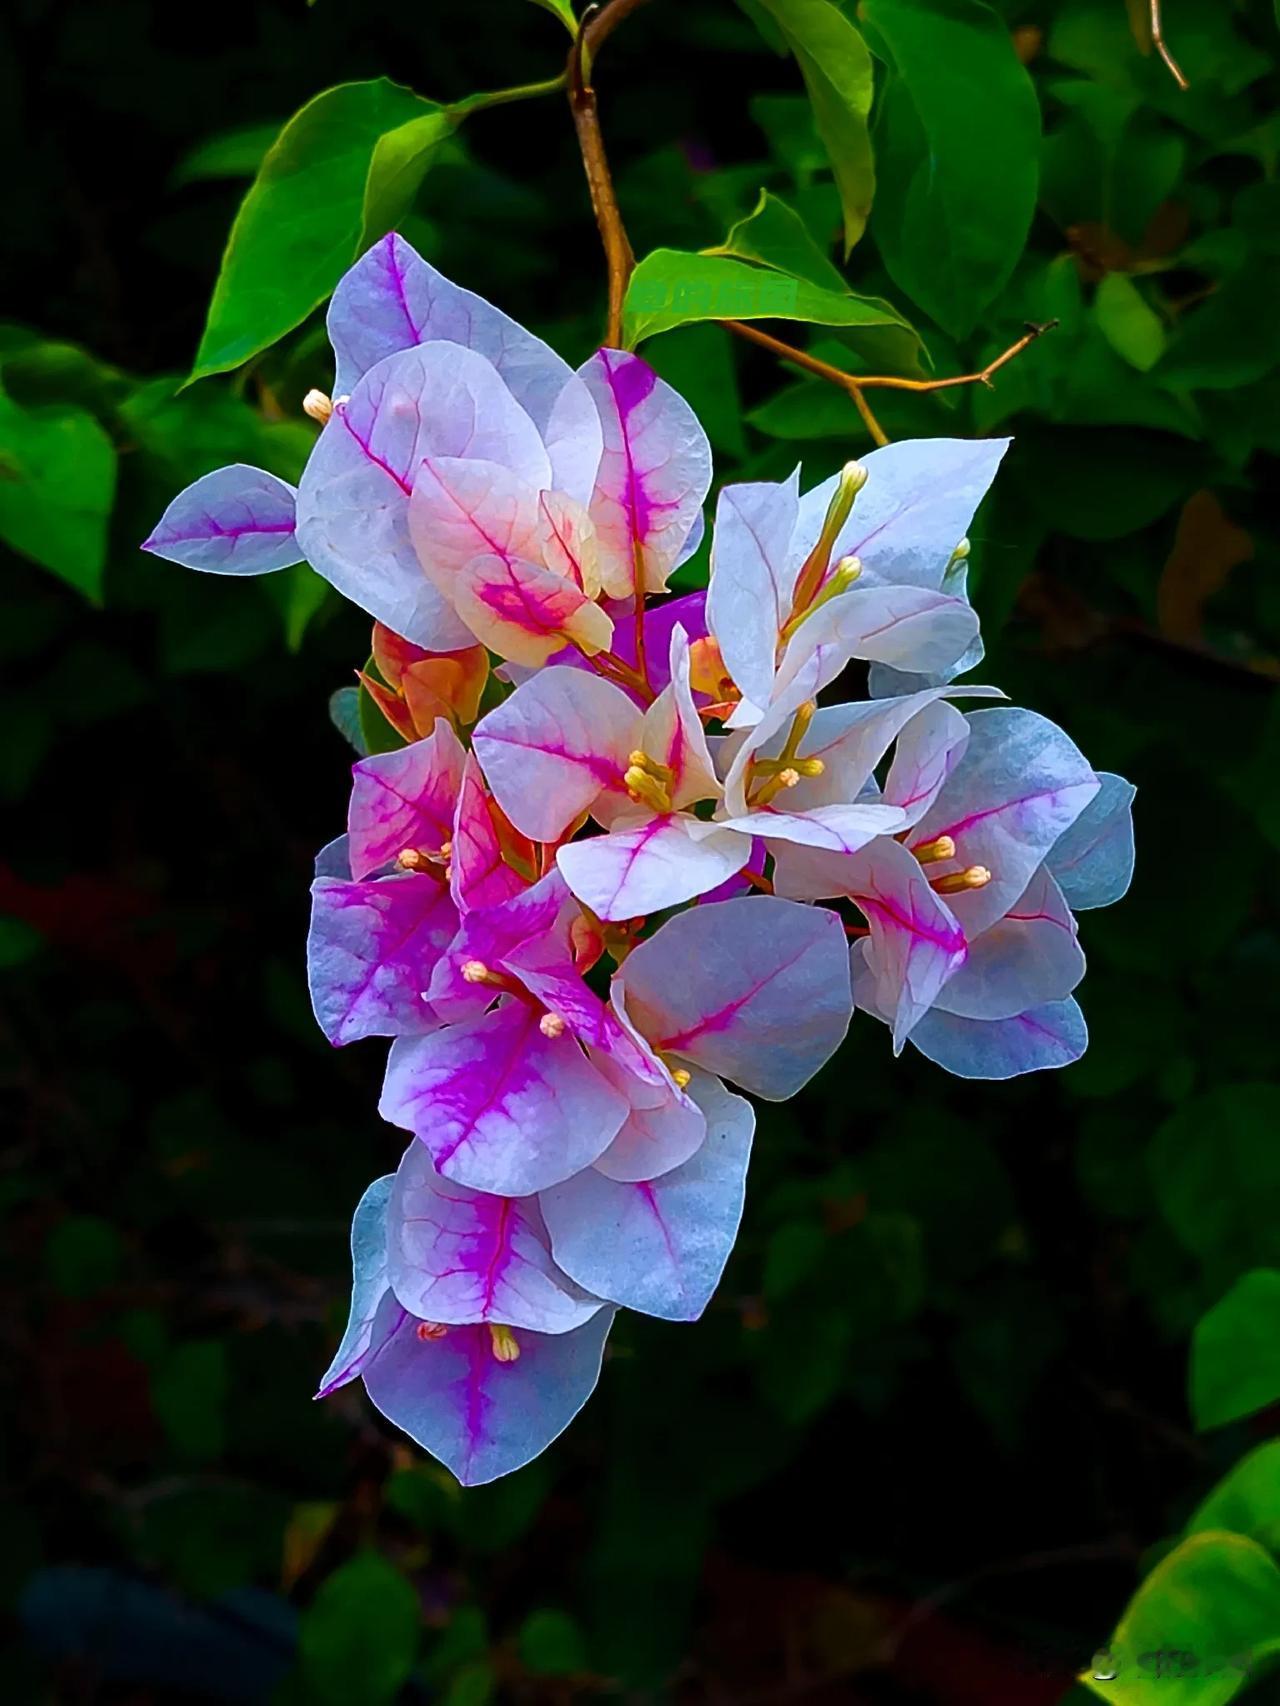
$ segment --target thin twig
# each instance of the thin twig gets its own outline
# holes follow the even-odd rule
[[[798,367],[836,384],[852,394],[874,388],[891,389],[925,393],[977,383],[991,388],[991,377],[1046,332],[1060,323],[1055,319],[1042,323],[1028,323],[1023,335],[982,369],[968,374],[929,380],[917,380],[887,375],[852,375],[772,336],[745,322],[724,319],[720,324]]]
[[[861,387],[851,384],[849,391],[855,405],[874,442],[881,448],[891,442],[866,400]]]
[[[1186,91],[1190,86],[1189,81],[1174,58],[1164,39],[1162,19],[1162,0],[1150,0],[1150,26],[1152,43],[1180,89]]]
[[[608,271],[608,309],[604,344],[618,348],[622,339],[622,314],[627,285],[635,262],[615,194],[601,130],[595,93],[590,81],[592,57],[619,22],[646,0],[611,0],[601,11],[587,13],[569,54],[567,72],[570,106],[579,142],[592,203],[604,250]]]

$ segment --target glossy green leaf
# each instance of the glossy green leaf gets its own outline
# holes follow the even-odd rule
[[[1252,1267],[1280,1267],[1280,1148],[1275,1139],[1280,1127],[1280,1086],[1259,1083],[1224,1086],[1185,1104],[1156,1132],[1148,1156],[1149,1170],[1163,1214],[1184,1246],[1203,1261],[1222,1283]]]
[[[1280,1270],[1260,1268],[1247,1273],[1198,1321],[1192,1341],[1190,1375],[1190,1405],[1197,1428],[1211,1429],[1255,1412],[1280,1399]]]
[[[624,339],[629,348],[652,336],[694,322],[724,319],[782,319],[858,331],[891,331],[918,348],[918,338],[899,314],[883,300],[836,293],[802,279],[728,257],[659,249],[644,257],[633,274],[627,293],[624,316]]]
[[[1112,272],[1101,281],[1095,298],[1094,313],[1098,326],[1114,351],[1133,367],[1144,373],[1156,364],[1165,348],[1166,338],[1163,324],[1130,277]]]
[[[844,221],[844,244],[846,256],[863,234],[875,191],[875,170],[867,121],[873,93],[872,61],[860,31],[833,0],[758,0],[776,24],[794,54],[807,89],[819,135],[827,151],[841,199]]]
[[[266,155],[231,229],[191,380],[238,367],[301,323],[327,296],[363,247],[383,234],[411,201],[434,149],[454,123],[444,109],[382,78],[337,86],[316,97],[290,119]]]
[[[762,264],[827,290],[849,295],[844,276],[819,246],[799,215],[779,197],[764,189],[753,212],[732,226],[722,245],[703,252]]]
[[[1190,1534],[1210,1529],[1226,1530],[1252,1538],[1273,1553],[1280,1551],[1280,1440],[1271,1440],[1251,1451],[1219,1482],[1197,1508],[1188,1522],[1184,1532]]]
[[[0,389],[0,538],[19,552],[46,567],[95,602],[100,598],[107,548],[107,533],[116,482],[116,454],[111,442],[92,415],[80,408],[62,405],[22,408]]]
[[[304,1674],[316,1698],[333,1706],[379,1706],[394,1699],[411,1674],[419,1643],[421,1612],[417,1594],[406,1578],[378,1553],[364,1551],[329,1576],[303,1615],[299,1630],[299,1647]]]
[[[361,253],[391,229],[412,201],[428,167],[433,150],[451,134],[456,121],[445,108],[437,108],[416,117],[379,137],[375,145],[366,180],[362,228],[355,252]]]
[[[1124,1706],[1226,1706],[1280,1646],[1280,1568],[1256,1542],[1236,1534],[1209,1530],[1189,1537],[1163,1559],[1140,1586],[1109,1643],[1080,1678],[1097,1697]]]
[[[893,281],[954,337],[967,336],[984,308],[1008,280],[1026,239],[1036,203],[1040,122],[1037,99],[1027,71],[1016,59],[1005,22],[979,0],[865,0],[863,14],[890,56],[895,73],[885,91],[876,130],[879,185],[874,235]]]

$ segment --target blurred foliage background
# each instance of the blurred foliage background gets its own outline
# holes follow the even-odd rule
[[[983,388],[870,395],[887,434],[1016,434],[995,498],[974,526],[971,582],[988,637],[983,677],[1065,724],[1093,760],[1138,782],[1138,879],[1126,903],[1084,921],[1091,1052],[1065,1074],[993,1087],[952,1082],[865,1021],[816,1085],[762,1119],[742,1241],[711,1312],[695,1329],[622,1318],[597,1398],[549,1455],[505,1482],[465,1493],[382,1425],[358,1394],[309,1403],[346,1311],[348,1215],[367,1178],[393,1167],[404,1139],[375,1118],[381,1048],[329,1052],[308,1014],[301,959],[311,854],[341,826],[350,756],[325,707],[367,653],[367,623],[303,568],[248,584],[187,574],[136,549],[171,495],[209,467],[242,459],[294,476],[314,435],[299,399],[332,377],[317,315],[238,372],[183,389],[234,212],[280,125],[328,86],[386,75],[440,102],[557,74],[568,42],[548,3],[231,0],[200,16],[148,0],[16,0],[0,25],[8,265],[0,343],[0,532],[3,572],[0,787],[12,821],[0,869],[5,1068],[3,1534],[5,1700],[367,1706],[402,1700],[1019,1703],[1090,1697],[1177,1703],[1276,1698],[1266,1659],[1280,1642],[1280,1088],[1275,1083],[1280,622],[1280,223],[1277,21],[1270,0],[1166,0],[1164,25],[1189,91],[1152,54],[1146,0],[869,0],[833,24],[828,0],[654,0],[610,39],[596,77],[620,197],[636,252],[717,249],[797,275],[824,298],[811,326],[768,326],[853,371],[970,372],[1038,322],[1060,322]],[[399,226],[437,265],[583,360],[601,335],[603,268],[565,103],[557,96],[476,113],[438,146]],[[642,346],[704,417],[723,478],[822,476],[871,444],[852,399],[706,322]],[[866,174],[840,66],[796,42],[824,6],[823,29],[859,19],[877,60],[872,140],[880,185],[864,235],[843,262],[841,194]],[[849,293],[890,301],[911,335],[840,328]],[[267,274],[292,301],[291,208],[273,215]],[[1072,1683],[1117,1627],[1127,1666],[1114,1682]]]

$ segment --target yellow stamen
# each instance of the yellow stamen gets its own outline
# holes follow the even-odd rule
[[[789,770],[794,772],[798,778],[816,778],[825,773],[825,762],[819,758],[789,758],[781,757],[776,759],[767,759],[755,761],[753,767],[753,774],[767,776],[776,775]]]
[[[818,539],[803,566],[797,579],[791,613],[793,619],[808,608],[827,574],[831,553],[852,509],[855,498],[867,481],[868,471],[856,462],[848,462],[842,470],[837,486],[826,513]]]
[[[766,805],[782,791],[797,786],[801,779],[801,774],[794,766],[788,766],[767,780],[748,803],[754,807]]]
[[[628,793],[633,800],[648,805],[656,812],[665,814],[672,810],[672,799],[665,786],[645,769],[633,763],[623,772],[623,781]]]
[[[804,621],[831,600],[846,591],[861,576],[862,566],[857,556],[850,556],[841,560],[825,583],[814,595],[805,607],[796,609],[782,628],[780,638],[785,641],[801,626]]]
[[[404,848],[396,857],[396,864],[401,870],[410,871],[418,871],[424,868],[428,861],[426,855],[417,849],[413,848]]]
[[[672,1079],[680,1090],[686,1089],[691,1081],[691,1072],[684,1068],[675,1068],[671,1070]]]
[[[450,861],[453,849],[451,840],[447,839],[442,842],[438,851],[438,856],[441,861],[447,863]]]
[[[333,412],[334,404],[329,396],[317,388],[312,388],[305,396],[302,403],[303,412],[323,426],[330,418]]]
[[[496,974],[490,970],[485,963],[477,959],[465,961],[461,967],[461,976],[465,982],[473,984],[495,984],[501,982],[500,974]]]
[[[628,765],[639,768],[658,781],[668,783],[674,780],[674,769],[654,759],[640,748],[629,753]]]
[[[493,1355],[499,1363],[510,1364],[518,1360],[520,1355],[520,1346],[510,1328],[502,1324],[490,1323],[490,1330]]]
[[[937,893],[947,895],[984,887],[991,881],[992,874],[986,867],[975,865],[965,870],[936,879],[931,885]]]
[[[539,1021],[539,1029],[542,1035],[551,1040],[557,1039],[564,1034],[566,1027],[566,1021],[559,1015],[548,1011],[542,1015]]]
[[[948,835],[941,835],[932,840],[922,843],[911,850],[918,861],[922,864],[949,860],[955,857],[956,846],[952,837]]]

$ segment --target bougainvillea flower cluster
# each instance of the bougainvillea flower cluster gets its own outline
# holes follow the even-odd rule
[[[376,620],[365,689],[400,745],[355,763],[346,832],[318,857],[307,968],[316,1018],[332,1044],[391,1038],[379,1114],[411,1138],[395,1173],[371,1184],[354,1215],[351,1320],[320,1394],[360,1379],[375,1406],[469,1485],[509,1472],[542,1451],[590,1396],[618,1308],[689,1322],[709,1305],[737,1234],[753,1137],[752,1097],[787,1099],[832,1057],[857,1009],[953,1074],[997,1079],[1072,1062],[1087,1042],[1074,991],[1085,969],[1074,913],[1121,897],[1132,869],[1131,786],[1094,770],[1064,732],[990,688],[958,681],[983,655],[965,580],[970,522],[1004,455],[1004,440],[893,443],[806,491],[800,478],[728,486],[718,493],[707,592],[668,593],[671,576],[699,545],[712,465],[706,438],[688,405],[635,354],[602,348],[576,373],[542,342],[439,274],[394,234],[368,252],[339,285],[329,315],[338,394],[307,399],[322,429],[298,488],[246,466],[207,475],[173,501],[146,548],[191,567],[229,575],[270,572],[304,559]]]

